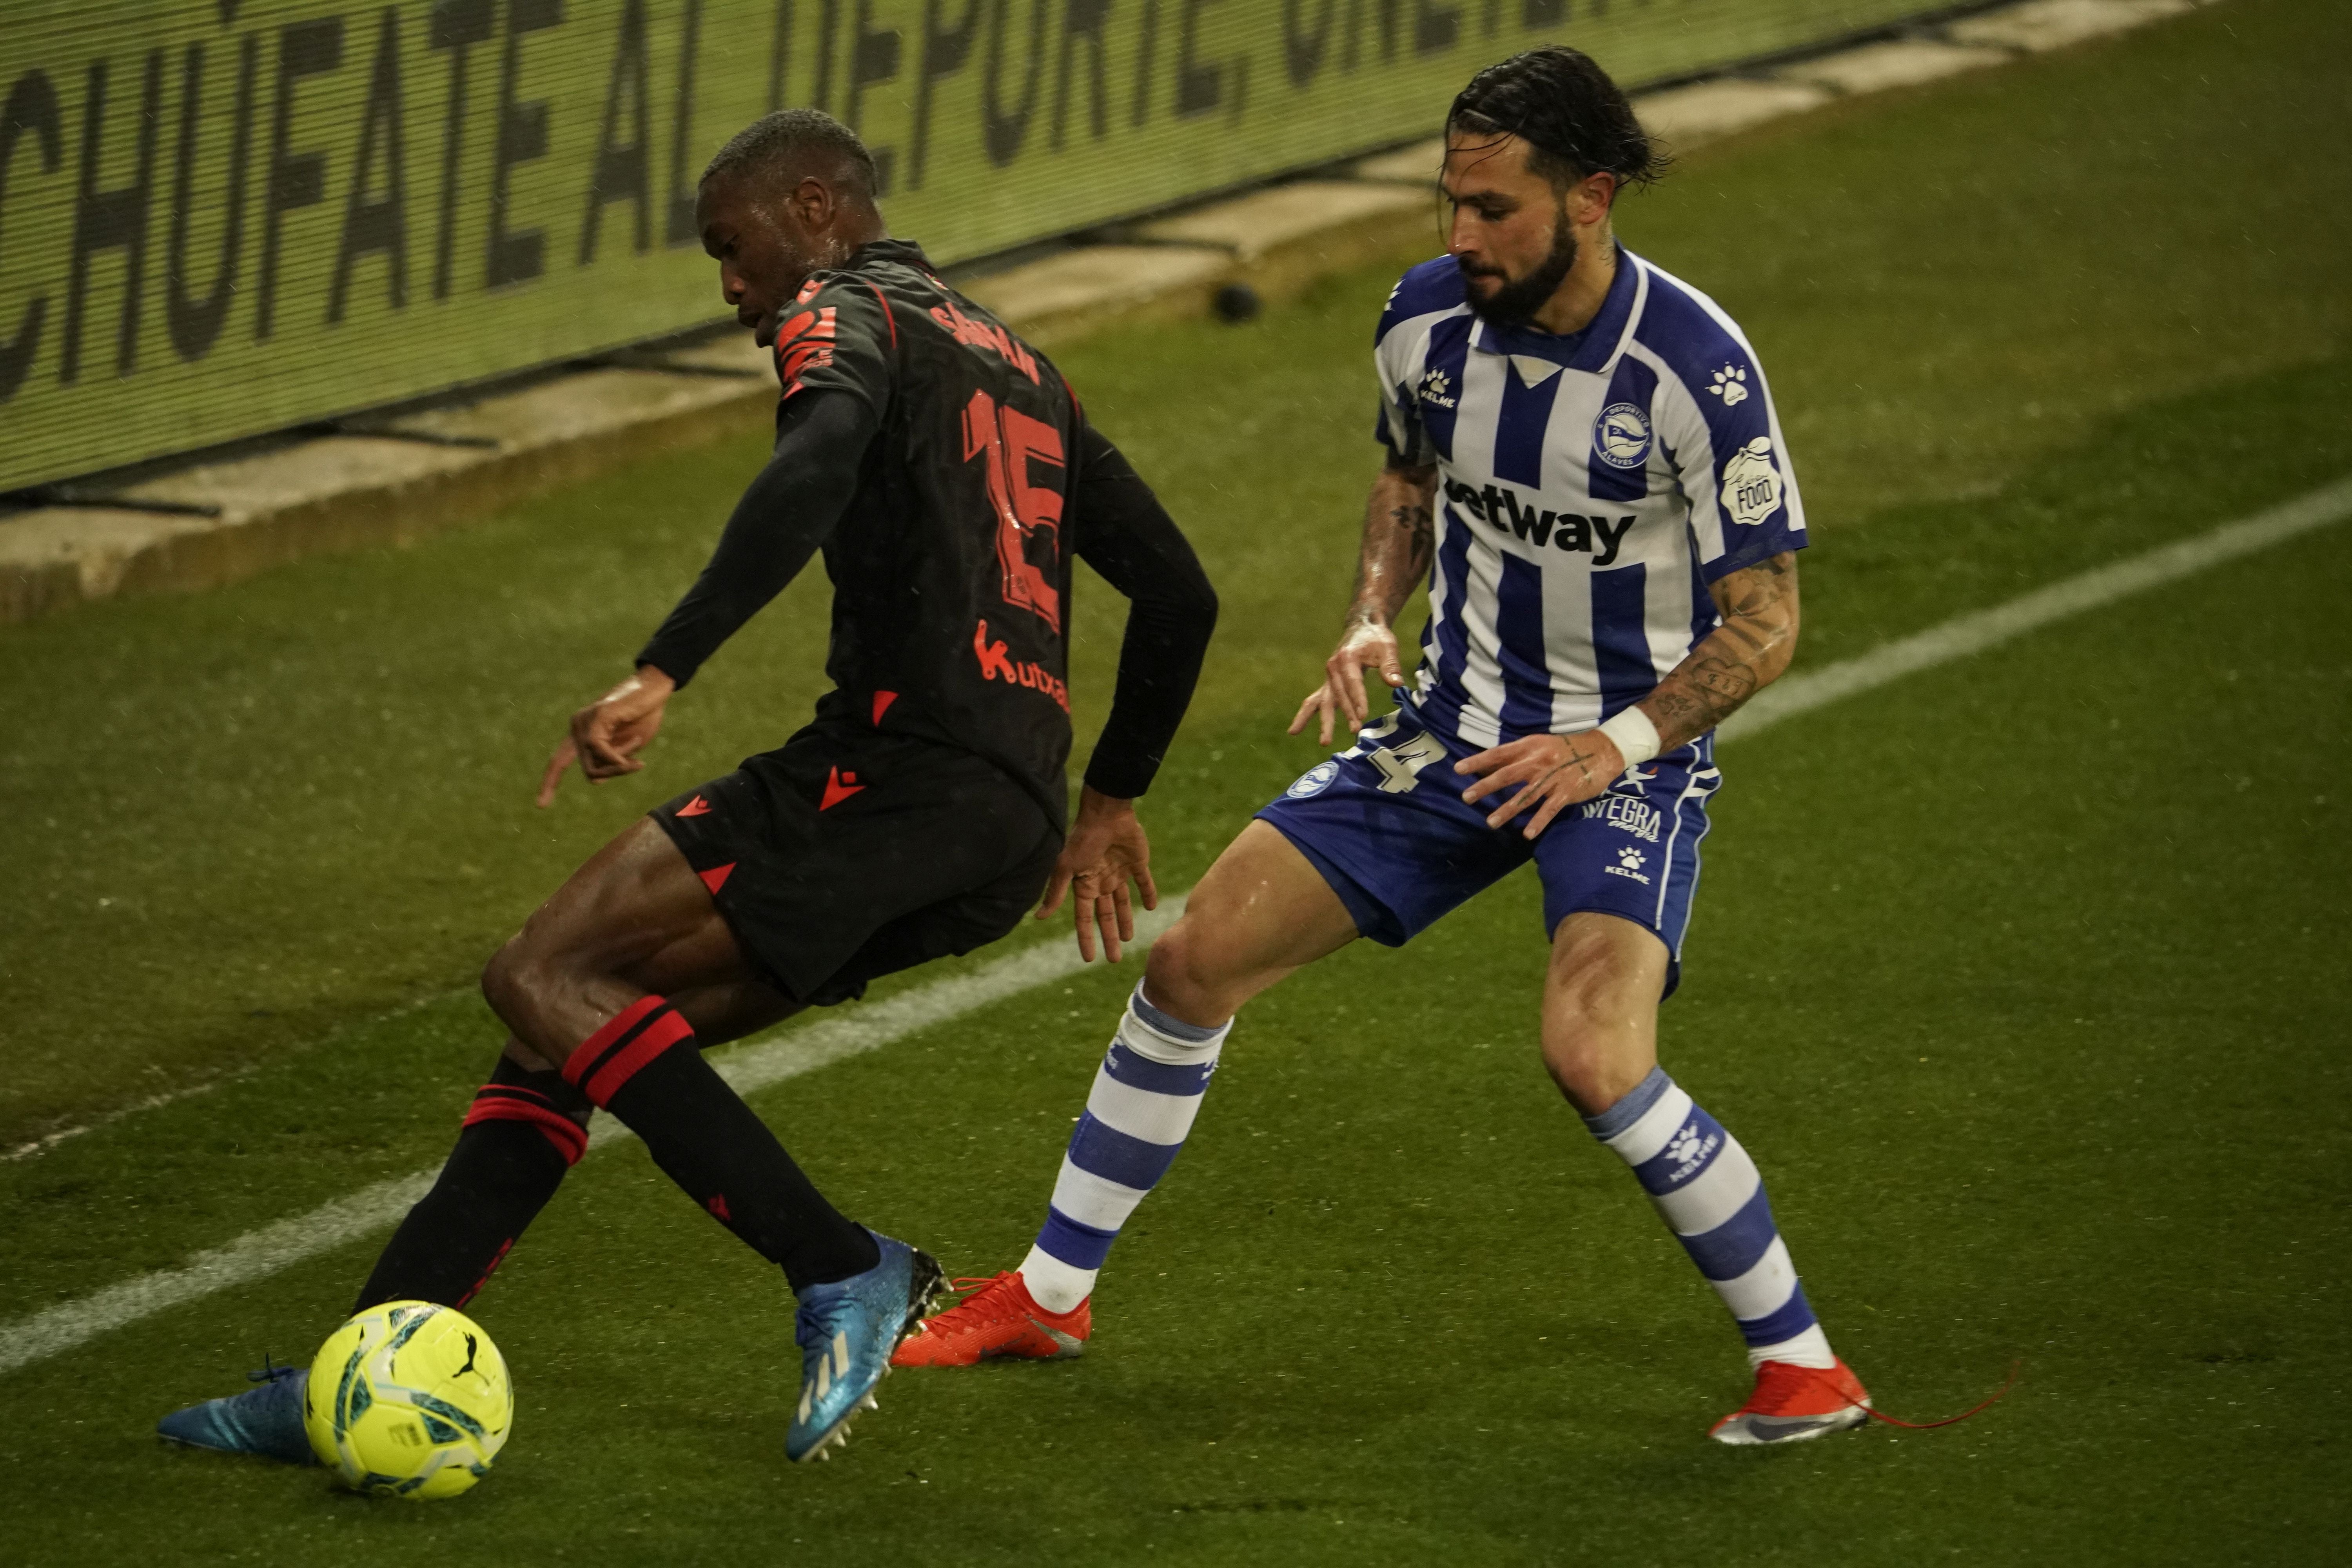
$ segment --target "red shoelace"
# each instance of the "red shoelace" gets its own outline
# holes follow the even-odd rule
[[[1906,1421],[1888,1415],[1874,1407],[1866,1407],[1872,1419],[1908,1430],[1929,1430],[1951,1426],[1966,1420],[1997,1404],[2013,1389],[2021,1375],[2022,1358],[2014,1360],[2001,1386],[1991,1394],[1970,1408],[1954,1415],[1937,1420],[1922,1422]],[[1854,1405],[1859,1403],[1847,1395],[1846,1404]]]
[[[950,1289],[961,1299],[938,1315],[968,1310],[985,1315],[987,1321],[1026,1316],[1014,1291],[1020,1283],[1018,1273],[1009,1271],[990,1277],[955,1277],[949,1280]]]

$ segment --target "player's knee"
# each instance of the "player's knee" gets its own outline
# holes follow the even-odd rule
[[[1143,984],[1146,994],[1157,1005],[1166,1008],[1177,1007],[1195,988],[1191,934],[1184,921],[1181,921],[1155,941],[1148,952]]]
[[[1147,959],[1143,990],[1153,1005],[1184,1020],[1213,1027],[1230,1016],[1232,1008],[1227,1005],[1213,941],[1204,941],[1200,930],[1189,915],[1154,942]]]
[[[504,943],[486,964],[481,976],[482,994],[494,1013],[511,1028],[520,1030],[532,1015],[532,1002],[557,982],[561,967],[553,953],[527,928]]]
[[[1547,1028],[1541,1050],[1546,1069],[1564,1096],[1586,1117],[1600,1114],[1639,1084],[1655,1063],[1647,1049],[1626,1050],[1626,1041],[1598,1031]]]
[[[1541,1045],[1545,1068],[1564,1094],[1585,1116],[1599,1114],[1639,1084],[1655,1064],[1654,996],[1599,966],[1583,970],[1556,966],[1548,987]]]
[[[485,1000],[496,1015],[512,1026],[512,1010],[522,995],[524,984],[523,973],[527,961],[522,946],[522,938],[519,933],[501,946],[486,963],[480,976],[480,988]]]

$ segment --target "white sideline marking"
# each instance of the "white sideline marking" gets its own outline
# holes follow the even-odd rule
[[[2042,626],[2316,530],[2352,515],[2352,476],[2263,512],[2085,573],[1839,663],[1775,682],[1720,729],[1719,740],[1740,739],[1838,700],[1878,688],[1908,674],[1965,658]],[[176,1268],[150,1273],[0,1327],[0,1374],[56,1354],[160,1310],[264,1277],[392,1224],[429,1187],[435,1170],[380,1183],[194,1257]],[[746,1095],[1082,970],[1073,945],[1056,940],[1001,959],[971,973],[916,988],[850,1015],[829,1017],[716,1055],[721,1076]],[[1181,894],[1165,899],[1160,910],[1138,916],[1138,950],[1172,924],[1185,903]],[[606,1116],[593,1126],[592,1149],[632,1135]]]
[[[193,1257],[179,1267],[138,1277],[0,1327],[0,1375],[49,1357],[163,1310],[261,1279],[394,1224],[429,1189],[438,1166],[369,1186]],[[720,1073],[740,1094],[750,1094],[845,1058],[880,1048],[905,1037],[1084,969],[1072,942],[1057,939],[999,959],[971,973],[914,988],[847,1015],[833,1016],[711,1054]],[[1184,895],[1164,897],[1158,911],[1137,911],[1135,951],[1140,951],[1181,915]],[[614,1119],[604,1115],[592,1126],[591,1150],[635,1136]]]
[[[1717,730],[1718,742],[1743,738],[1802,712],[1887,684],[1901,677],[1975,654],[2046,625],[2273,545],[2352,516],[2352,476],[2255,515],[2045,586],[1992,608],[1960,616],[1920,633],[1880,647],[1860,657],[1780,679],[1762,691]]]

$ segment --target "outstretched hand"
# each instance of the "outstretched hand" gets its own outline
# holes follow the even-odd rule
[[[537,796],[537,805],[544,809],[553,802],[562,777],[575,760],[591,784],[640,771],[646,764],[636,754],[658,733],[667,700],[677,688],[673,679],[657,668],[648,664],[571,717],[570,732],[551,755]]]
[[[1319,715],[1318,744],[1328,748],[1333,743],[1335,717],[1345,716],[1351,733],[1364,726],[1370,712],[1362,672],[1375,668],[1391,689],[1403,686],[1398,643],[1392,629],[1379,621],[1362,620],[1355,622],[1327,662],[1325,681],[1305,698],[1286,733],[1298,735],[1313,715]]]
[[[1624,771],[1627,763],[1612,739],[1595,729],[1568,736],[1535,735],[1472,754],[1454,764],[1457,773],[1480,775],[1463,794],[1464,803],[1472,805],[1515,785],[1522,786],[1503,799],[1486,819],[1489,826],[1499,830],[1523,813],[1535,811],[1523,831],[1528,839],[1537,838],[1563,809],[1601,795]]]
[[[1108,959],[1117,963],[1123,955],[1122,944],[1134,939],[1134,922],[1129,884],[1133,881],[1146,910],[1157,909],[1158,894],[1150,871],[1150,842],[1130,802],[1101,795],[1091,788],[1082,788],[1078,813],[1053,870],[1034,919],[1049,919],[1072,892],[1075,935],[1083,960],[1090,963],[1096,958],[1097,937]]]

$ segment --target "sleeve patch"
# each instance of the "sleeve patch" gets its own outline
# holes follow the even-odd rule
[[[799,389],[802,377],[806,371],[832,366],[838,337],[837,310],[832,306],[792,318],[780,326],[774,344],[779,377],[788,396]]]
[[[1769,436],[1758,436],[1736,450],[1723,464],[1719,499],[1723,511],[1736,525],[1759,526],[1782,507],[1782,489]]]

